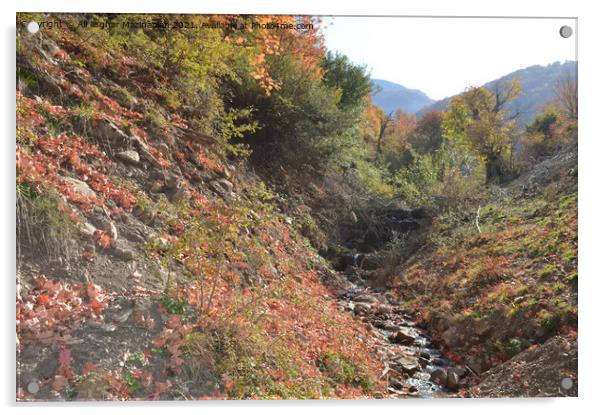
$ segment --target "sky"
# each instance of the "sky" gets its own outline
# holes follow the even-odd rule
[[[559,30],[562,25],[570,25],[576,33],[574,19],[513,19],[491,18],[432,18],[398,17],[323,17],[325,40],[328,49],[342,52],[357,64],[365,65],[373,78],[388,80],[413,89],[419,89],[435,100],[460,93],[469,86],[478,86],[514,71],[532,65],[546,65],[557,61],[576,60],[575,33],[569,38],[560,37]]]

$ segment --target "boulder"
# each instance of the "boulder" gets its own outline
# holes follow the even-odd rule
[[[230,196],[233,190],[233,185],[231,182],[224,178],[220,178],[215,180],[210,183],[212,188],[219,194],[224,197],[226,196]]]
[[[410,333],[405,330],[399,329],[393,333],[389,336],[389,339],[392,343],[406,345],[410,345],[414,343],[415,339]]]
[[[413,374],[421,369],[421,367],[417,358],[409,356],[402,356],[395,359],[391,367],[397,370],[399,370],[411,376]]]
[[[447,373],[447,377],[445,385],[447,389],[453,390],[457,390],[459,385],[459,378],[458,374],[454,371],[452,370],[448,370]]]
[[[353,309],[355,314],[358,315],[368,314],[371,310],[371,306],[368,304],[362,303],[359,303],[355,304]]]
[[[444,386],[446,385],[448,376],[447,370],[443,368],[439,368],[437,369],[431,373],[430,377],[430,381],[439,385]]]
[[[75,191],[86,197],[96,197],[96,193],[90,188],[86,182],[81,181],[81,180],[69,177],[63,177],[64,180],[68,183],[72,185]]]
[[[87,236],[94,236],[97,229],[91,223],[87,222],[81,222],[78,226],[79,231],[83,234]]]
[[[464,377],[466,375],[467,371],[465,368],[459,367],[454,367],[452,368],[448,368],[448,372],[452,372],[454,373],[460,378]]]
[[[129,261],[133,260],[136,256],[136,252],[130,247],[122,241],[115,241],[115,243],[113,249],[115,255],[124,260]]]
[[[116,156],[117,158],[122,161],[133,165],[138,165],[140,162],[140,157],[139,153],[133,150],[128,150],[117,153]]]

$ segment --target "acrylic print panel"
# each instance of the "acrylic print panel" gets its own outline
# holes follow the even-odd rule
[[[577,396],[577,19],[207,15],[66,14],[22,13],[17,15],[17,186],[17,352],[16,395],[18,401],[253,399],[362,399]]]

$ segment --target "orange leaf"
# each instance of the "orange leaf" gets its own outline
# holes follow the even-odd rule
[[[68,379],[65,376],[61,375],[56,375],[52,384],[52,389],[58,392],[59,391],[66,387],[68,383]]]

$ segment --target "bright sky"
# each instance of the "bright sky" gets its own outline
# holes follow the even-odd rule
[[[423,18],[395,17],[336,17],[322,19],[329,26],[325,28],[326,47],[342,52],[356,63],[366,65],[373,78],[383,79],[397,83],[409,88],[421,90],[434,99],[439,99],[462,92],[469,85],[480,85],[527,66],[538,64],[545,65],[557,61],[576,60],[575,33],[569,38],[562,38],[559,34],[560,27],[567,24],[575,30],[575,19],[513,19],[491,18]]]

